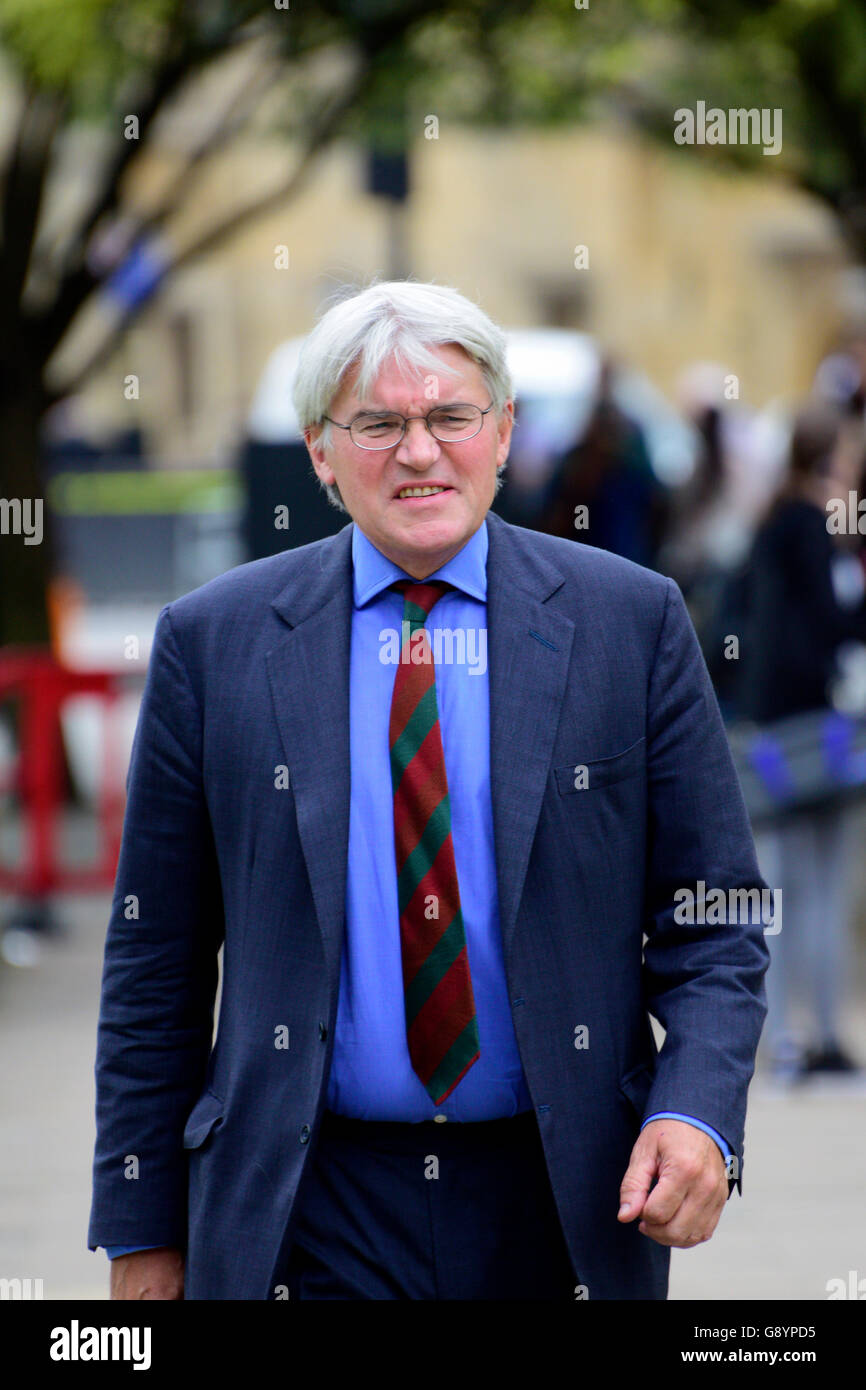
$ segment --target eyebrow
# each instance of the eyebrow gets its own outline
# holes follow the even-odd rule
[[[357,418],[358,415],[367,414],[402,414],[404,413],[393,408],[374,405],[366,405],[358,408],[352,418]],[[437,402],[430,406],[430,410],[441,408],[449,408],[456,405],[463,404],[474,404],[474,403],[461,399],[456,398],[451,400]]]

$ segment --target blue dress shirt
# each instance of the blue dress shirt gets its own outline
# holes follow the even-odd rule
[[[486,590],[487,526],[481,526],[457,555],[428,577],[455,585],[436,602],[425,627],[462,631],[474,664],[443,661],[436,666],[436,691],[450,801],[453,845],[477,1016],[481,1055],[444,1103],[437,1107],[412,1068],[406,1038],[388,729],[396,666],[393,659],[401,632],[404,596],[388,587],[408,575],[378,551],[356,526],[353,532],[353,610],[350,664],[350,758],[351,792],[344,943],[333,1055],[327,1094],[328,1109],[357,1119],[420,1122],[440,1113],[456,1121],[481,1121],[515,1114],[532,1108],[517,1045],[504,966],[498,910],[489,761],[489,681],[486,658]],[[395,634],[388,661],[388,633]]]
[[[480,1039],[480,1056],[442,1106],[436,1106],[412,1068],[406,1041],[388,730],[395,671],[390,632],[400,647],[403,596],[388,586],[410,576],[383,555],[355,524],[352,537],[353,585],[350,667],[350,757],[351,793],[344,939],[333,1054],[325,1104],[336,1113],[362,1119],[419,1122],[440,1114],[457,1121],[480,1121],[513,1115],[532,1108],[514,1031],[503,958],[499,916],[490,783],[489,679],[486,660],[487,528],[483,523],[455,556],[427,578],[447,580],[455,588],[445,592],[432,609],[425,627],[459,630],[466,635],[466,661],[438,661],[434,675],[450,801],[452,837]],[[647,1118],[676,1118],[694,1125],[714,1138],[727,1161],[731,1149],[703,1120],[669,1112]],[[112,1258],[148,1246],[105,1247]]]

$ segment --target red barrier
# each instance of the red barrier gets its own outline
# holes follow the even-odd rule
[[[123,689],[123,678],[118,672],[70,670],[59,663],[47,648],[8,647],[0,651],[0,699],[20,698],[20,738],[15,772],[5,788],[16,792],[20,800],[25,842],[20,868],[0,864],[0,889],[37,901],[56,891],[90,891],[113,887],[117,867],[125,799],[118,773],[118,755],[111,736],[111,714]],[[99,853],[95,864],[77,869],[61,863],[58,854],[58,834],[64,793],[60,710],[67,700],[84,694],[95,695],[106,702],[102,746],[102,773],[98,803]]]

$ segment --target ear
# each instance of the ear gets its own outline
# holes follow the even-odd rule
[[[320,443],[323,428],[322,424],[306,428],[303,432],[304,440],[314,468],[317,475],[322,482],[329,486],[335,483],[335,475],[327,459],[326,453]]]
[[[509,398],[504,404],[501,417],[497,423],[497,429],[498,437],[496,459],[497,471],[501,470],[507,459],[509,451],[514,418],[514,409],[513,400]]]

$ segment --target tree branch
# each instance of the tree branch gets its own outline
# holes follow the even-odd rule
[[[232,139],[241,130],[265,91],[283,75],[283,70],[276,63],[265,76],[258,68],[253,76],[231,100],[216,123],[194,148],[181,169],[172,180],[157,206],[150,212],[136,219],[131,240],[138,240],[162,226],[175,210],[182,194],[186,201],[206,171],[206,162],[213,152],[224,149],[227,141]]]
[[[29,88],[24,95],[20,119],[4,178],[2,215],[3,227],[3,253],[0,262],[0,283],[2,287],[2,311],[6,319],[7,332],[20,321],[22,294],[28,271],[33,240],[44,195],[54,144],[65,110],[65,98]]]
[[[318,118],[314,120],[302,154],[290,176],[269,192],[232,211],[176,255],[162,276],[163,284],[181,268],[213,250],[246,224],[296,195],[310,172],[316,158],[338,134],[345,116],[362,94],[370,76],[370,65],[365,61],[337,98],[325,102]],[[56,397],[72,394],[80,389],[91,374],[107,361],[140,311],[140,305],[133,305],[122,314],[107,337],[87,361],[74,375],[55,390]]]
[[[148,90],[140,96],[126,100],[126,109],[133,105],[139,124],[139,140],[123,139],[120,128],[124,113],[118,108],[113,117],[118,134],[111,156],[103,173],[101,187],[84,218],[65,247],[64,256],[67,266],[53,306],[37,325],[46,359],[60,341],[79,309],[99,284],[99,276],[87,264],[86,257],[89,240],[98,221],[118,208],[122,181],[130,165],[142,150],[142,140],[168,101],[192,74],[217,53],[225,51],[225,36],[213,36],[205,43],[190,33],[185,23],[182,0],[178,1],[168,26],[161,58],[152,71]]]

